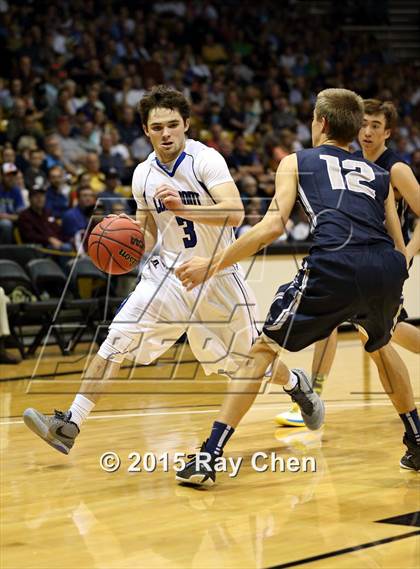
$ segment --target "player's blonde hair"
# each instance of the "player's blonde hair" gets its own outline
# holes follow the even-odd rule
[[[315,106],[315,116],[317,120],[325,118],[327,125],[327,133],[330,139],[343,143],[348,143],[356,138],[362,125],[364,112],[363,99],[353,91],[340,88],[330,88],[322,91],[318,94]]]

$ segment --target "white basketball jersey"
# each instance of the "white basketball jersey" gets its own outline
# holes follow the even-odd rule
[[[166,184],[179,191],[182,202],[186,205],[208,206],[216,203],[211,194],[212,188],[220,184],[233,181],[224,158],[214,149],[192,139],[187,139],[184,150],[171,165],[162,165],[153,151],[144,162],[138,165],[134,172],[132,186],[133,194],[139,209],[147,210],[152,214],[161,237],[161,245],[160,256],[167,267],[176,267],[193,256],[212,257],[217,247],[217,252],[231,244],[235,238],[232,227],[212,226],[189,221],[168,211],[160,200],[155,199],[155,192],[160,185]],[[228,271],[234,271],[237,267],[231,267]]]

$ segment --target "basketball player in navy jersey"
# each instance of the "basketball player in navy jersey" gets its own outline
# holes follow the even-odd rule
[[[312,224],[314,243],[294,281],[280,287],[273,301],[260,338],[252,348],[249,359],[232,378],[228,393],[208,438],[182,471],[176,475],[179,482],[211,486],[215,481],[214,463],[257,395],[268,365],[273,364],[273,377],[299,405],[306,425],[314,430],[323,424],[324,410],[322,402],[310,386],[310,379],[304,370],[287,368],[280,358],[281,348],[298,351],[330,335],[340,323],[351,319],[366,331],[365,350],[378,355],[374,362],[385,367],[392,378],[402,373],[394,349],[389,342],[399,309],[403,284],[408,275],[404,244],[388,173],[378,166],[350,153],[349,146],[361,128],[363,119],[363,100],[353,92],[345,89],[327,89],[318,94],[312,125],[313,149],[304,150],[283,159],[276,174],[276,193],[264,219],[226,249],[211,258],[192,258],[175,271],[188,291],[219,271],[255,253],[282,234],[296,200],[300,200]],[[203,463],[201,453],[206,453],[207,463]]]
[[[385,146],[397,122],[397,112],[393,103],[389,101],[384,102],[374,99],[364,100],[364,117],[362,127],[358,136],[362,151],[355,152],[353,156],[362,157],[378,165],[388,171],[396,200],[397,208],[407,252],[407,257],[410,262],[419,249],[420,223],[416,225],[412,238],[410,239],[409,231],[408,208],[420,217],[420,188],[412,170],[395,152]],[[392,390],[384,369],[380,367],[380,378],[384,388],[390,397],[405,426],[406,437],[415,440],[415,435],[412,431],[410,418],[412,413],[416,413],[414,398],[411,386],[406,384],[408,375],[404,374],[405,380],[396,382]],[[336,330],[329,338],[317,343],[315,347],[313,369],[312,386],[320,396],[327,376],[334,360],[336,344]],[[420,353],[420,329],[404,321],[409,317],[403,307],[399,315],[397,324],[392,336],[392,340],[413,353]],[[304,422],[299,409],[294,405],[291,409],[276,416],[276,422],[281,425],[292,426],[303,426]],[[400,466],[407,469],[414,469],[411,460],[406,456],[401,459]]]

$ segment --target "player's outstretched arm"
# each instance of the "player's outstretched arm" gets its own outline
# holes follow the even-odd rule
[[[385,223],[387,231],[394,241],[395,247],[400,252],[406,257],[406,250],[401,228],[401,227],[396,208],[394,193],[391,184],[390,186],[388,196],[385,202]]]
[[[391,183],[394,188],[396,188],[408,204],[416,216],[420,216],[420,186],[416,179],[412,170],[409,165],[399,162],[394,164],[391,170]]]
[[[420,219],[418,219],[415,226],[413,234],[406,248],[408,261],[411,262],[412,258],[420,251]]]
[[[254,254],[259,250],[272,242],[284,232],[286,224],[296,200],[298,179],[296,154],[292,154],[283,159],[276,173],[276,191],[267,213],[262,220],[231,245],[210,259],[206,259],[195,257],[184,263],[176,270],[176,274],[186,288],[190,290],[219,271],[241,260]]]
[[[173,212],[175,215],[194,222],[208,225],[219,226],[240,226],[244,217],[244,207],[238,190],[234,182],[227,182],[216,186],[211,189],[211,195],[216,204],[203,206],[184,204],[178,191],[169,185],[165,184],[159,187],[155,194],[155,199],[161,200],[167,209]]]

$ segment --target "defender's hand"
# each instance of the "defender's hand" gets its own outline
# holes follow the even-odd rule
[[[211,259],[198,257],[194,257],[187,261],[175,270],[175,274],[181,281],[184,287],[189,291],[191,290],[211,277],[215,273],[215,269],[210,267],[211,263]]]
[[[155,195],[155,198],[161,200],[167,209],[172,211],[175,213],[181,213],[183,209],[185,209],[178,191],[168,185],[164,184],[157,188]]]

